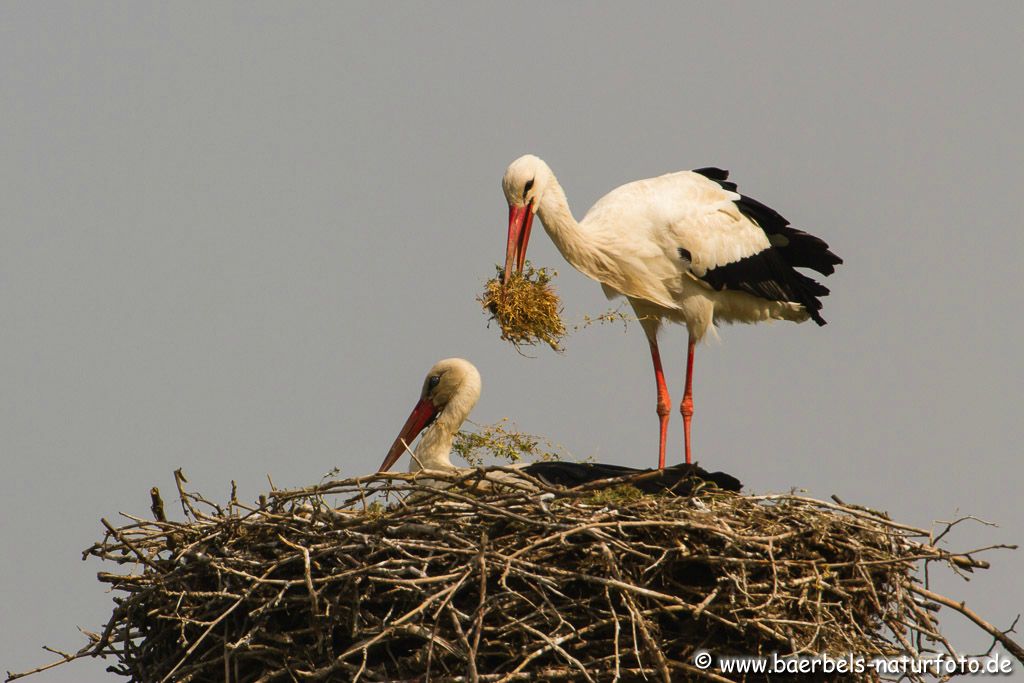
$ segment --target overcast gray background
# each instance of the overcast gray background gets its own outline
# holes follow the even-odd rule
[[[475,361],[485,378],[477,422],[513,417],[520,428],[565,445],[570,455],[651,467],[656,461],[657,424],[650,358],[640,327],[594,326],[567,339],[567,353],[521,357],[490,329],[473,298],[504,256],[506,209],[499,182],[507,162],[528,151],[544,157],[559,176],[577,216],[609,189],[629,180],[706,164],[729,168],[742,189],[828,241],[847,262],[829,282],[825,328],[784,324],[723,328],[721,343],[697,351],[694,447],[700,463],[737,474],[757,493],[801,488],[889,510],[900,520],[921,525],[967,513],[1000,523],[998,530],[968,526],[952,538],[957,548],[1024,541],[1021,489],[1021,229],[1024,3],[543,5],[339,4],[7,3],[0,8],[0,443],[3,459],[0,669],[22,670],[51,659],[39,645],[77,647],[76,625],[94,629],[108,618],[112,602],[79,552],[100,536],[99,517],[148,512],[148,488],[158,484],[171,502],[174,468],[183,467],[195,489],[224,500],[235,478],[243,498],[255,499],[271,474],[277,486],[309,485],[335,466],[348,476],[373,471],[412,406],[427,367],[455,354]],[[1023,609],[1024,552],[994,554],[994,567],[968,583],[944,578],[938,585],[1004,627]],[[529,250],[534,263],[555,266],[568,320],[609,308],[598,286],[571,269],[539,228]],[[686,333],[672,327],[661,341],[674,403],[681,397]],[[40,676],[48,682],[114,678],[92,661]],[[964,650],[983,649],[988,642],[951,614],[946,627]],[[673,412],[669,459],[682,458],[681,419]]]

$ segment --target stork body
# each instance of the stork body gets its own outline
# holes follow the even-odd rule
[[[810,319],[823,326],[820,298],[830,290],[795,269],[803,266],[828,276],[841,261],[823,240],[791,227],[786,219],[762,203],[738,193],[725,170],[709,168],[673,173],[625,184],[602,197],[579,222],[572,216],[564,191],[546,162],[528,154],[514,161],[505,172],[502,186],[509,205],[509,227],[505,269],[506,281],[513,269],[522,270],[533,216],[537,214],[553,242],[571,266],[600,283],[607,296],[625,296],[637,314],[648,340],[655,372],[660,430],[659,466],[663,468],[670,402],[656,339],[662,319],[686,325],[689,335],[686,385],[680,409],[684,420],[686,462],[691,463],[690,426],[693,412],[692,387],[694,348],[716,322],[804,321]]]
[[[411,453],[409,472],[458,470],[450,461],[450,453],[455,435],[475,405],[480,395],[481,383],[479,371],[468,361],[456,357],[440,361],[432,367],[425,378],[419,399],[380,467],[380,473],[389,470],[407,451]],[[604,479],[629,477],[628,482],[646,492],[671,491],[681,494],[689,494],[700,481],[712,482],[722,489],[736,491],[741,488],[740,482],[730,475],[719,472],[709,473],[693,464],[679,465],[661,470],[644,470],[608,464],[553,462],[538,462],[516,467],[522,472],[549,485],[560,486],[577,486]],[[422,436],[413,451],[409,447],[422,431]],[[499,480],[511,475],[495,473]],[[520,479],[520,488],[528,480]]]

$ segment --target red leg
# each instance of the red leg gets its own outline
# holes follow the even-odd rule
[[[655,374],[657,389],[657,413],[659,417],[660,425],[659,458],[659,469],[665,468],[665,460],[666,441],[671,402],[664,376],[656,338],[649,337],[649,342]]]
[[[680,411],[683,417],[684,427],[685,451],[686,464],[692,463],[690,430],[693,411],[692,388],[693,365],[694,363],[695,339],[690,335],[688,347],[686,380],[684,396],[680,406]]]

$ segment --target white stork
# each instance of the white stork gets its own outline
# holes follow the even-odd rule
[[[423,432],[422,438],[411,453],[409,471],[449,471],[458,469],[450,461],[450,453],[455,435],[477,402],[481,389],[481,376],[473,364],[461,358],[450,358],[435,363],[425,378],[419,399],[379,468],[379,472],[387,472],[410,447],[417,435]],[[521,471],[549,485],[560,486],[574,486],[610,478],[629,477],[628,482],[645,492],[670,490],[683,496],[691,492],[695,483],[702,481],[713,483],[723,490],[740,491],[741,483],[729,474],[718,472],[710,473],[695,465],[682,464],[659,470],[645,470],[607,464],[556,462],[537,462],[516,467]],[[509,475],[499,472],[496,478],[500,481]]]
[[[657,387],[657,412],[660,423],[659,468],[663,468],[670,402],[656,339],[662,319],[686,324],[689,336],[685,393],[679,409],[683,416],[686,462],[691,463],[690,426],[693,412],[692,384],[694,348],[716,322],[755,322],[777,319],[801,322],[809,318],[824,326],[819,297],[829,294],[829,289],[795,269],[802,266],[828,276],[841,261],[821,239],[790,226],[788,221],[771,208],[737,192],[726,171],[714,167],[678,172],[626,184],[604,195],[578,223],[569,208],[565,194],[547,163],[534,155],[525,155],[509,164],[501,184],[510,209],[504,278],[523,267],[533,217],[536,213],[564,258],[576,269],[600,283],[607,297],[625,295],[638,317],[649,341]]]

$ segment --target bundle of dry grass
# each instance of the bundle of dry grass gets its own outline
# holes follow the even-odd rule
[[[734,680],[690,664],[695,650],[749,655],[767,652],[884,655],[953,650],[940,633],[937,617],[941,605],[968,615],[1019,658],[1024,654],[1009,638],[959,604],[930,591],[915,570],[925,563],[942,563],[957,572],[988,566],[970,554],[956,555],[936,547],[933,536],[863,508],[791,495],[746,496],[710,490],[695,497],[641,496],[626,488],[555,490],[533,481],[545,494],[510,489],[490,496],[474,490],[486,470],[429,476],[453,483],[448,490],[426,487],[410,474],[335,481],[303,490],[273,491],[258,506],[248,507],[233,499],[223,508],[181,489],[185,522],[168,521],[155,491],[153,519],[132,518],[120,528],[106,523],[106,537],[85,552],[128,569],[98,576],[121,594],[107,626],[75,657],[96,654],[116,659],[111,670],[137,681],[503,681]]]
[[[536,269],[527,261],[522,272],[513,272],[507,283],[502,284],[502,269],[498,267],[496,276],[486,283],[484,292],[477,299],[499,325],[502,339],[513,343],[517,348],[521,345],[533,345],[540,342],[547,343],[553,350],[560,351],[560,341],[567,331],[560,317],[561,309],[559,298],[549,283],[555,274],[544,268]]]

